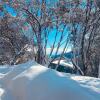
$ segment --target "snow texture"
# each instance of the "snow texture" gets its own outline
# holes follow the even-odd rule
[[[29,61],[29,62],[15,66],[12,66],[11,70],[8,70],[7,74],[0,74],[0,100],[100,100],[100,79],[93,78],[87,77],[78,76],[57,72],[53,70],[40,65],[33,61]]]

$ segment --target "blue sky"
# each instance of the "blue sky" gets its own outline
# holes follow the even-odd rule
[[[15,9],[10,6],[6,4],[4,4],[4,8],[8,13],[14,17],[18,16],[17,15],[17,12],[14,10]]]
[[[4,11],[0,11],[0,17],[4,16],[4,13],[8,12],[11,16],[16,17],[17,15],[17,13],[14,8],[13,8],[5,3],[3,6]],[[1,3],[1,0],[0,1]]]

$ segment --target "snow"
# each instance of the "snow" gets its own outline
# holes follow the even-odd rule
[[[67,61],[65,60],[60,60],[60,65],[67,67],[74,68],[73,65],[73,64],[65,62]],[[51,63],[58,64],[59,60],[56,60]]]
[[[17,65],[15,66],[11,66],[15,68],[13,68],[1,77],[3,75],[0,75],[0,100],[100,100],[100,79],[93,78],[89,77],[85,77],[68,74],[57,72],[53,70],[40,65],[33,61],[29,61],[29,62],[22,64]]]
[[[14,67],[10,67],[7,65],[2,65],[4,66],[0,66],[0,74],[5,74],[12,70],[13,68]]]

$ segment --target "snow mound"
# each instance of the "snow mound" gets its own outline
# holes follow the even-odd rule
[[[29,62],[15,66],[14,67],[16,68],[14,68],[10,71],[2,78],[0,80],[0,100],[100,100],[100,80],[98,79],[90,78],[89,79],[85,79],[86,81],[84,82],[80,82],[85,80],[83,78],[79,76],[69,75],[57,72],[53,70],[52,70],[40,65],[33,61],[29,61]],[[99,82],[98,83],[97,85],[93,85],[96,83],[91,84],[90,88],[89,89],[89,84],[86,85],[87,82],[88,80],[91,81],[92,81],[92,79],[95,81]],[[98,90],[97,88],[98,85]],[[78,80],[79,79],[81,80]]]

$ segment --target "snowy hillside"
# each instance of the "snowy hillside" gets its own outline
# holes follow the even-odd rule
[[[15,66],[13,68],[10,66],[6,69],[7,68],[3,69],[1,68],[2,71],[0,71],[0,100],[100,100],[100,79],[93,78],[87,77],[78,76],[67,74],[57,72],[40,65],[35,62],[31,61],[29,61],[29,62]]]

